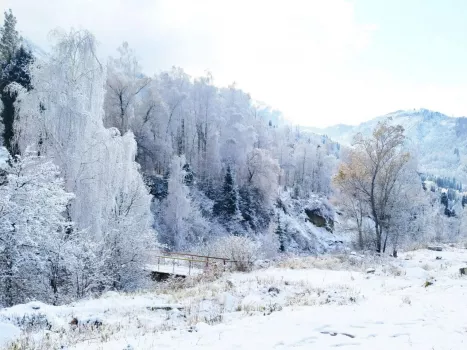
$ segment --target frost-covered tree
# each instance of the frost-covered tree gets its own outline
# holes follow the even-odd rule
[[[17,22],[16,18],[13,14],[10,8],[9,11],[4,11],[4,25],[0,29],[0,59],[5,62],[12,60],[16,52],[20,45],[21,39],[17,30],[16,31],[16,26]]]
[[[71,31],[70,33],[56,32],[57,41],[53,53],[47,61],[35,64],[33,68],[32,91],[21,91],[20,116],[17,126],[20,147],[34,146],[44,155],[51,158],[60,168],[67,190],[76,194],[69,207],[69,213],[78,231],[87,232],[85,239],[88,246],[97,246],[95,254],[101,254],[100,258],[105,264],[101,289],[112,288],[132,288],[138,284],[145,258],[145,252],[155,245],[156,237],[152,229],[152,216],[150,212],[151,199],[135,161],[137,149],[133,133],[127,132],[122,136],[117,128],[106,129],[103,124],[103,110],[105,70],[97,59],[95,38],[87,31]]]
[[[135,101],[139,93],[150,83],[150,79],[144,76],[141,71],[141,68],[133,52],[129,47],[128,43],[124,42],[118,49],[119,54],[119,58],[109,58],[107,69],[107,75],[105,101],[105,125],[109,127],[116,127],[122,135],[129,130],[134,115]]]
[[[248,185],[258,188],[265,200],[271,203],[276,198],[278,183],[280,172],[280,168],[277,160],[273,158],[268,150],[255,148],[248,155],[246,160],[247,180]]]
[[[286,237],[286,233],[281,223],[280,216],[278,216],[277,222],[277,226],[275,232],[276,236],[277,235],[279,242],[279,249],[281,252],[285,252],[286,248],[285,249]]]
[[[218,217],[220,221],[224,223],[228,223],[239,219],[238,192],[233,173],[230,166],[227,166],[226,172],[223,185],[222,190],[214,204],[213,209],[213,214]]]
[[[104,236],[104,249],[106,253],[107,274],[112,281],[112,289],[132,289],[138,287],[140,282],[144,279],[142,267],[147,263],[147,252],[155,248],[156,237],[152,227],[153,218],[150,209],[151,197],[139,173],[139,167],[134,161],[136,150],[136,145],[131,132],[126,134],[119,140],[114,142],[124,142],[122,152],[112,165],[115,172],[107,174],[106,181],[112,183],[111,192],[114,199],[108,203],[109,207],[106,211],[106,224],[103,228]]]
[[[16,20],[11,11],[5,13],[4,26],[0,28],[0,98],[2,107],[0,108],[1,124],[1,133],[0,137],[3,141],[3,144],[11,154],[17,154],[19,150],[16,144],[14,133],[15,108],[15,102],[17,98],[17,90],[10,88],[10,84],[18,84],[28,90],[31,90],[29,68],[33,60],[32,54],[21,44],[21,39],[16,29]]]
[[[429,199],[426,195],[421,185],[421,180],[417,173],[417,164],[414,158],[411,158],[400,172],[398,180],[394,184],[393,192],[389,197],[387,210],[388,214],[385,223],[385,231],[383,239],[383,251],[390,248],[392,249],[392,255],[397,258],[397,252],[400,247],[407,246],[414,242],[424,242],[429,240],[432,233],[432,227],[431,220],[433,216]]]
[[[410,158],[409,154],[404,148],[404,129],[400,126],[393,126],[385,121],[380,122],[370,137],[365,138],[361,135],[356,136],[354,146],[347,160],[342,163],[334,180],[343,189],[349,191],[348,195],[358,194],[357,199],[364,201],[369,208],[369,212],[374,225],[374,239],[376,252],[385,252],[387,239],[391,226],[391,208],[396,208],[392,204],[401,193],[403,186],[399,186],[403,173],[406,168]],[[417,177],[416,172],[411,175]]]
[[[0,282],[0,303],[7,306],[22,302],[30,298],[36,298],[58,304],[69,286],[67,279],[68,258],[71,247],[69,243],[68,228],[71,223],[67,221],[64,215],[66,207],[72,196],[64,190],[64,182],[57,167],[53,163],[28,153],[23,158],[17,157],[6,170],[8,174],[6,184],[0,187]]]
[[[202,243],[210,234],[210,229],[206,220],[202,215],[200,211],[200,206],[195,197],[200,195],[193,187],[193,182],[192,174],[184,156],[173,156],[168,181],[167,196],[156,202],[156,206],[155,214],[161,219],[158,228],[160,232],[160,241],[171,249],[178,251],[187,250]]]
[[[190,239],[190,229],[187,221],[190,215],[192,208],[189,194],[189,190],[185,182],[186,173],[183,168],[186,163],[185,157],[174,156],[171,164],[168,182],[168,194],[163,204],[163,219],[165,224],[166,230],[164,234],[165,242],[172,246],[178,251],[187,248],[187,243]]]

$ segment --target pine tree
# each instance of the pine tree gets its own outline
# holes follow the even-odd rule
[[[0,98],[3,104],[3,109],[1,113],[4,129],[3,137],[4,145],[12,155],[18,154],[18,148],[14,139],[14,132],[15,108],[14,104],[17,99],[17,92],[8,89],[8,85],[12,83],[18,83],[29,91],[32,88],[28,68],[33,60],[33,55],[21,46],[15,54],[13,59],[2,68],[2,76],[0,80]]]
[[[239,189],[239,208],[245,228],[253,230],[255,233],[260,232],[269,226],[271,216],[270,209],[265,203],[264,197],[261,191],[257,188],[245,185]]]
[[[195,175],[193,171],[188,163],[187,163],[182,167],[183,171],[185,171],[184,181],[183,181],[185,185],[186,185],[189,187],[193,185],[194,181],[194,175]]]
[[[4,26],[0,30],[0,59],[7,62],[12,60],[16,51],[19,46],[21,39],[16,29],[16,25],[17,21],[10,8],[9,12],[5,11],[4,14]]]
[[[279,249],[281,252],[285,252],[285,232],[281,225],[280,218],[281,217],[278,217],[276,231],[275,229],[275,234],[277,234],[280,244]]]
[[[443,192],[441,196],[441,204],[445,206],[446,209],[448,206],[448,196],[446,192]]]
[[[237,189],[235,184],[234,179],[230,166],[228,166],[224,180],[223,188],[218,200],[215,203],[213,207],[213,214],[219,217],[222,221],[227,222],[232,220],[237,217],[239,213],[238,204],[238,196]]]
[[[243,220],[244,225],[248,227],[249,226],[252,230],[256,230],[255,219],[252,204],[251,192],[247,185],[240,188],[239,195],[239,209],[241,213]]]
[[[29,67],[33,61],[33,55],[21,45],[21,39],[15,29],[16,24],[16,20],[11,11],[5,13],[4,27],[0,29],[1,38],[0,39],[0,68],[1,72],[0,79],[0,98],[3,104],[3,109],[1,112],[1,116],[4,128],[3,137],[4,145],[12,155],[18,154],[18,148],[14,139],[14,127],[15,109],[14,104],[17,98],[17,93],[8,88],[9,84],[16,83],[25,88],[29,91],[32,87],[29,72]]]

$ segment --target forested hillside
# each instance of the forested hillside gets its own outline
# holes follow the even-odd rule
[[[360,133],[368,136],[380,121],[390,118],[393,125],[403,125],[408,140],[408,144],[412,151],[417,156],[420,171],[446,177],[455,177],[465,182],[467,176],[465,155],[467,151],[467,117],[453,118],[439,112],[423,109],[415,109],[413,110],[401,110],[378,117],[356,126],[344,125],[337,125],[322,129],[316,128],[306,128],[320,134],[324,134],[344,145],[350,145],[355,134]]]
[[[465,60],[466,3],[404,2],[404,10],[392,2],[325,0],[291,2],[160,0],[154,1],[2,0],[0,27],[0,350],[89,350],[200,349],[210,350],[292,349],[465,349],[465,292],[467,273],[467,120]]]
[[[3,150],[0,241],[2,245],[0,304],[10,305],[33,298],[55,303],[111,289],[132,289],[141,287],[145,280],[142,269],[148,251],[157,248],[182,251],[203,251],[217,239],[231,235],[246,236],[260,246],[264,257],[277,250],[319,252],[328,249],[326,241],[336,241],[325,228],[317,229],[305,216],[305,207],[332,222],[332,209],[322,209],[331,191],[331,176],[336,166],[338,146],[326,138],[301,134],[300,129],[285,123],[281,114],[235,87],[216,87],[211,74],[195,78],[189,76],[180,67],[153,75],[144,72],[128,43],[123,43],[107,61],[100,59],[98,42],[90,32],[54,30],[51,34],[54,43],[52,51],[35,56],[30,45],[19,36],[14,15],[6,11],[0,39],[2,76],[1,81],[2,100],[1,119]],[[277,231],[278,222],[283,222],[283,230]],[[26,278],[31,284],[18,283]]]
[[[432,240],[451,241],[461,238],[465,221],[463,209],[466,202],[461,183],[452,178],[439,177],[438,164],[450,163],[458,171],[462,162],[462,147],[427,153],[423,147],[433,147],[435,124],[444,125],[445,116],[425,111],[418,112],[416,120],[402,111],[359,128],[339,127],[355,134],[353,147],[343,147],[329,138],[288,123],[282,114],[232,85],[225,87],[216,86],[211,73],[192,78],[179,67],[153,74],[144,71],[129,44],[124,42],[109,59],[101,59],[96,38],[86,30],[52,30],[51,35],[54,44],[50,52],[39,52],[19,36],[15,15],[8,11],[0,32],[1,93],[0,204],[0,304],[8,306],[34,299],[56,304],[113,290],[131,291],[146,287],[149,281],[145,267],[154,251],[194,252],[230,258],[241,248],[248,261],[243,269],[249,269],[257,259],[275,259],[284,254],[315,254],[344,249],[373,250],[380,254],[390,252],[396,258],[398,250]],[[459,119],[454,122],[458,140],[463,134]],[[414,131],[420,140],[432,140],[414,147]]]

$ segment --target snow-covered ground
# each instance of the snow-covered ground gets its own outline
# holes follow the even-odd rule
[[[460,276],[459,267],[467,267],[467,249],[444,246],[441,252],[422,250],[401,254],[398,259],[363,257],[355,254],[309,258],[298,258],[281,262],[275,266],[248,273],[226,274],[213,282],[199,277],[188,285],[175,282],[144,294],[124,295],[109,292],[99,299],[77,302],[70,305],[55,307],[34,302],[0,311],[0,343],[20,337],[27,348],[50,349],[63,347],[69,349],[279,349],[327,349],[340,348],[378,350],[392,349],[448,350],[467,349],[467,276]],[[69,324],[75,317],[79,325]],[[19,328],[24,329],[21,337]]]

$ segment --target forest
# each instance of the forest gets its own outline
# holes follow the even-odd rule
[[[180,67],[150,75],[144,71],[129,43],[123,42],[112,57],[102,60],[95,36],[87,31],[54,29],[50,35],[54,47],[45,54],[37,54],[19,34],[17,20],[11,10],[5,12],[0,34],[0,136],[0,306],[9,306],[35,300],[57,305],[110,291],[132,291],[144,288],[150,283],[143,268],[151,252],[157,250],[200,252],[229,256],[239,249],[245,249],[252,259],[272,259],[285,255],[316,254],[339,248],[337,234],[348,234],[353,249],[397,256],[399,251],[423,242],[457,240],[466,224],[462,211],[466,201],[459,180],[419,174],[415,153],[406,145],[403,127],[386,121],[380,123],[370,136],[355,135],[353,147],[345,147],[327,137],[307,132],[288,122],[282,113],[237,88],[234,83],[227,87],[216,86],[210,71],[201,77],[191,77]]]

